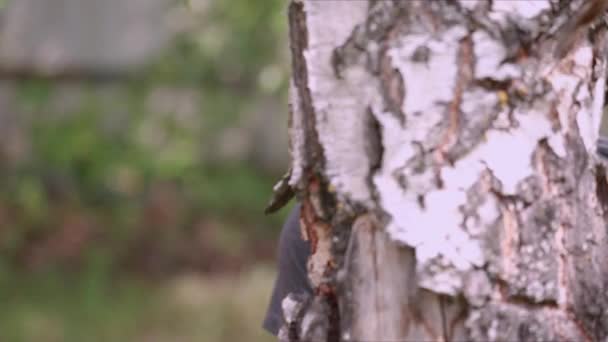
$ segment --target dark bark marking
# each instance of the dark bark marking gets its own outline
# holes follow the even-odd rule
[[[557,59],[563,59],[572,49],[578,40],[593,23],[603,16],[608,8],[608,1],[602,0],[588,0],[580,7],[577,13],[568,20],[558,32],[556,35],[558,43],[555,48],[554,55]]]
[[[562,127],[557,108],[557,101],[553,101],[555,102],[551,105],[551,109],[549,113],[549,118],[552,124],[552,128],[553,132],[557,132],[561,130],[563,128]]]
[[[319,141],[318,133],[316,127],[316,113],[313,105],[312,96],[308,87],[308,71],[304,52],[308,47],[308,35],[306,19],[306,13],[304,9],[304,4],[300,2],[292,1],[288,7],[290,44],[292,55],[292,73],[295,86],[298,92],[300,103],[304,119],[303,125],[306,135],[305,152],[306,156],[305,165],[305,169],[309,172],[322,169],[322,165],[324,162],[324,155],[322,147]]]
[[[514,80],[510,79],[501,80],[487,77],[483,78],[475,79],[473,83],[475,85],[490,91],[508,91],[512,84]]]
[[[344,70],[350,66],[359,63],[363,63],[371,73],[379,77],[386,110],[396,117],[403,126],[405,122],[405,116],[401,109],[405,95],[405,85],[401,72],[392,66],[391,59],[387,52],[389,47],[388,43],[396,34],[403,21],[401,4],[390,1],[371,1],[366,22],[356,26],[345,42],[333,51],[330,62],[336,78],[342,79]],[[369,42],[376,42],[380,47],[379,51],[368,51]]]
[[[405,84],[401,72],[392,66],[391,58],[387,54],[388,44],[383,42],[383,47],[380,56],[380,68],[379,77],[382,89],[382,94],[384,94],[384,101],[388,111],[396,117],[402,126],[404,126],[406,121],[406,117],[402,110],[402,107],[406,94]]]
[[[367,118],[365,127],[366,131],[365,133],[366,139],[366,152],[370,161],[370,174],[373,174],[381,168],[383,160],[384,152],[382,133],[382,128],[380,123],[375,116],[371,108],[368,107],[366,114]]]
[[[423,194],[419,194],[417,197],[417,202],[419,206],[422,210],[424,210],[426,209],[425,196]]]
[[[472,37],[468,35],[460,41],[457,64],[458,72],[457,72],[455,89],[452,101],[448,104],[447,115],[448,126],[444,135],[443,140],[438,147],[436,152],[436,156],[438,163],[438,167],[446,163],[453,164],[452,158],[449,154],[449,149],[457,143],[460,133],[462,117],[461,106],[464,92],[472,82],[474,75],[474,54]]]
[[[372,192],[372,198],[379,204],[379,196],[373,181],[373,178],[377,172],[381,169],[384,156],[384,147],[382,139],[382,129],[381,125],[375,116],[371,108],[366,109],[365,138],[365,150],[370,164],[370,168],[366,177],[368,185]]]
[[[307,240],[310,242],[311,256],[315,254],[317,250],[318,240],[318,236],[316,232],[313,227],[315,223],[314,209],[313,209],[309,199],[305,198],[302,205],[301,216],[301,222],[303,223],[303,227],[306,233]]]
[[[608,183],[606,171],[606,167],[600,164],[596,164],[595,169],[596,193],[599,202],[602,210],[602,214],[604,215],[604,219],[608,220]]]

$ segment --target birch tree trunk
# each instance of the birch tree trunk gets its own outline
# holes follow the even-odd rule
[[[293,341],[605,341],[608,337],[608,247],[607,243],[608,187],[605,168],[594,152],[604,101],[607,47],[604,21],[570,32],[571,45],[563,45],[569,20],[594,1],[520,0],[385,1],[293,0],[288,8],[293,66],[290,133],[293,162],[289,184],[295,188],[302,205],[302,233],[311,243],[313,254],[309,261],[309,277],[316,291],[314,298],[288,297],[283,303],[287,324],[281,331],[281,339]]]

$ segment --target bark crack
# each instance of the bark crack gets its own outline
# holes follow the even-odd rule
[[[436,151],[436,159],[438,168],[447,163],[453,165],[454,161],[449,152],[450,148],[454,146],[458,141],[460,133],[462,115],[461,106],[463,99],[463,94],[471,83],[474,77],[474,69],[475,61],[473,49],[473,41],[470,35],[468,35],[460,41],[457,64],[458,72],[457,71],[456,82],[453,98],[448,106],[447,111],[448,128],[447,128],[442,141]],[[437,170],[438,174],[441,171]]]
[[[446,311],[445,304],[446,296],[442,294],[439,294],[439,307],[441,319],[441,323],[443,336],[443,340],[447,342],[451,341],[450,340],[446,315]]]
[[[375,115],[372,109],[369,106],[366,112],[367,118],[365,126],[366,130],[365,139],[366,137],[366,151],[370,166],[367,178],[367,183],[376,206],[380,208],[380,199],[377,188],[374,183],[374,176],[381,170],[384,157],[384,147],[382,139],[382,127]]]

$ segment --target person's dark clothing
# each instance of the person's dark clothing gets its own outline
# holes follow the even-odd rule
[[[303,240],[301,236],[299,224],[300,207],[297,203],[290,214],[281,231],[278,247],[278,272],[270,302],[263,325],[263,328],[276,336],[280,328],[283,324],[283,316],[281,304],[282,300],[290,293],[296,293],[312,294],[312,290],[308,278],[306,265],[310,252],[310,247],[308,242]]]

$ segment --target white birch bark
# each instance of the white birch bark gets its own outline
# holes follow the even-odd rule
[[[290,184],[297,189],[302,205],[303,234],[312,242],[313,254],[309,262],[309,274],[317,294],[311,299],[287,300],[288,324],[283,331],[283,339],[307,341],[329,340],[378,341],[464,340],[489,341],[604,341],[608,336],[608,244],[605,218],[608,211],[608,188],[604,167],[594,153],[604,101],[606,62],[605,22],[598,22],[578,34],[576,43],[564,58],[557,58],[554,52],[567,19],[576,16],[584,1],[521,0],[389,1],[292,0],[289,13],[293,66],[290,137],[293,161]]]

